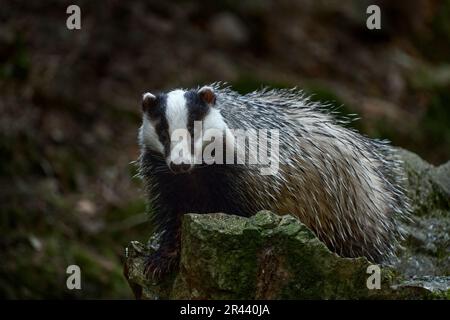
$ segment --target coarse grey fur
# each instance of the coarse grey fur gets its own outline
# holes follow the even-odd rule
[[[394,255],[399,240],[402,236],[399,219],[409,216],[409,202],[402,187],[405,175],[395,150],[388,142],[368,138],[351,129],[342,126],[349,120],[338,120],[328,106],[312,101],[302,92],[295,89],[270,90],[266,89],[242,95],[219,83],[215,83],[211,86],[216,96],[215,108],[219,110],[229,129],[278,129],[280,133],[279,158],[279,171],[273,175],[261,175],[259,166],[245,165],[234,171],[228,164],[214,170],[214,179],[220,193],[209,193],[212,202],[232,204],[228,213],[253,214],[262,209],[268,209],[280,214],[291,214],[297,217],[315,233],[331,250],[342,256],[349,257],[364,256],[375,262],[384,262]],[[147,154],[149,150],[141,143],[140,171],[156,210],[165,210],[169,197],[162,195],[161,183],[170,184],[171,174],[165,173],[163,178],[157,176],[161,170]],[[161,216],[154,219],[164,233],[164,224]],[[205,209],[228,209],[226,206],[204,206]],[[199,174],[206,168],[198,167],[191,174]]]

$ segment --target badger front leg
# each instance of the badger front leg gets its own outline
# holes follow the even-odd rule
[[[158,280],[175,269],[179,262],[181,234],[181,214],[178,214],[164,225],[163,233],[160,240],[160,245],[157,251],[145,257],[145,267],[144,272],[147,278],[151,278],[154,280]]]

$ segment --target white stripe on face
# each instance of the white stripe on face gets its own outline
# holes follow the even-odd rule
[[[175,90],[170,92],[167,96],[166,107],[166,117],[168,125],[169,137],[171,137],[175,130],[185,130],[186,135],[191,136],[187,129],[188,119],[188,112],[185,95],[185,91],[181,90]],[[180,155],[177,148],[174,149],[174,145],[176,145],[177,141],[171,143],[171,151],[169,157],[168,162],[172,161],[176,163],[191,163],[191,152],[184,152]],[[190,145],[188,150],[190,151]]]
[[[188,114],[187,105],[186,107],[185,91],[181,90],[175,90],[168,93],[166,103],[166,118],[168,123],[169,129],[169,136],[175,129],[182,129],[187,128]]]

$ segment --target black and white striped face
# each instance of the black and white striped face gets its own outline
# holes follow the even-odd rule
[[[175,173],[190,172],[194,166],[194,154],[195,146],[203,149],[203,137],[197,135],[194,138],[194,123],[198,124],[202,123],[202,133],[209,129],[224,130],[227,128],[225,123],[219,110],[215,108],[216,97],[214,91],[211,87],[203,87],[198,90],[190,90],[186,91],[180,89],[169,92],[156,95],[149,93],[144,94],[142,103],[143,111],[143,122],[139,134],[140,144],[161,155],[165,160],[170,170]],[[185,147],[189,149],[189,152],[180,152],[180,147]]]

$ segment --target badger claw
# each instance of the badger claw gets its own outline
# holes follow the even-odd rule
[[[157,251],[145,257],[144,268],[144,274],[147,279],[151,279],[155,281],[159,281],[163,277],[168,274],[173,270],[176,265],[178,261],[178,254],[167,254]]]

